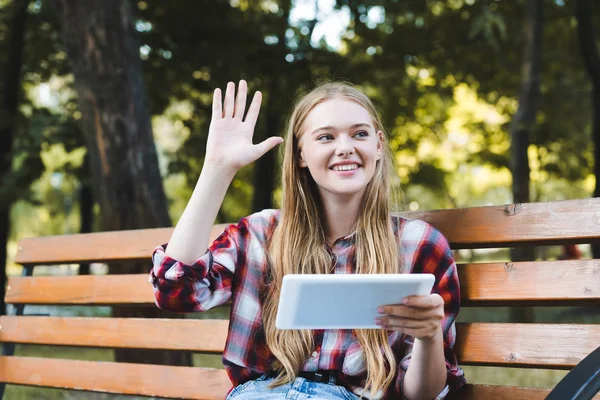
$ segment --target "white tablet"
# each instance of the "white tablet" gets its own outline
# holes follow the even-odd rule
[[[430,294],[435,279],[433,274],[346,274],[316,275],[291,274],[284,276],[275,327],[279,329],[359,329],[380,328],[375,322],[375,318],[380,315],[377,311],[377,307],[383,305],[400,304],[402,299],[408,296]]]

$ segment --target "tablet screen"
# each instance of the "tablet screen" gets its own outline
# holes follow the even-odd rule
[[[413,295],[427,295],[431,293],[435,277],[431,274],[348,274],[312,275],[291,274],[284,276],[276,321],[276,328],[284,329],[382,329],[375,322],[375,318],[381,315],[377,311],[377,307],[382,305],[399,304],[403,298]]]

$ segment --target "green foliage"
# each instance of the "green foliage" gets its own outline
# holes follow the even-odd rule
[[[478,205],[510,201],[510,175],[507,170],[510,147],[508,132],[521,82],[524,12],[524,0],[509,2],[490,0],[430,0],[420,1],[336,0],[336,11],[349,14],[349,23],[337,48],[314,36],[327,12],[320,9],[315,18],[291,19],[289,14],[298,3],[289,0],[164,2],[156,0],[135,1],[134,11],[159,156],[173,220],[180,215],[202,168],[214,87],[224,87],[228,80],[248,79],[250,90],[264,92],[263,112],[257,126],[256,139],[281,134],[294,97],[299,90],[328,79],[345,79],[356,83],[371,96],[381,110],[396,158],[407,205],[424,208]],[[23,86],[28,96],[22,105],[12,175],[4,179],[0,199],[24,199],[48,210],[48,224],[64,224],[57,216],[76,210],[77,187],[90,176],[81,162],[85,149],[67,61],[53,9],[48,0],[31,1],[27,38]],[[590,138],[590,85],[579,56],[571,3],[546,2],[540,104],[530,150],[533,195],[538,201],[589,196],[594,184],[590,169],[594,161]],[[251,212],[255,180],[255,165],[239,172],[228,192],[218,220],[233,221]],[[49,83],[58,97],[43,105],[38,102],[40,84]],[[64,186],[58,191],[48,189],[52,174],[62,174]],[[0,13],[0,47],[6,42],[6,13]],[[69,215],[69,229],[75,229],[77,217]],[[0,2],[0,10],[6,8],[10,2]]]

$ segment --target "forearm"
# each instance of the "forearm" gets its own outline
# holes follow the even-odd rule
[[[236,173],[232,169],[209,164],[205,164],[191,197],[173,232],[166,249],[165,253],[174,259],[187,264],[191,264],[206,252],[211,230],[228,188]]]
[[[444,352],[443,334],[440,328],[435,337],[430,340],[426,341],[415,339],[409,366],[404,378],[403,391],[406,398],[410,400],[432,400],[440,393],[446,384],[447,373]]]

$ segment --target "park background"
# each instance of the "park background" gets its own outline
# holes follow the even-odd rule
[[[22,269],[13,260],[20,237],[173,226],[184,209],[202,167],[214,88],[244,78],[252,91],[262,90],[264,99],[254,141],[281,134],[295,95],[320,81],[340,79],[353,82],[373,99],[382,113],[397,164],[398,210],[423,210],[598,197],[600,134],[600,5],[591,0],[215,0],[0,0],[0,262],[3,291],[7,275],[19,275]],[[259,209],[278,207],[279,193],[277,153],[273,151],[238,173],[227,194],[216,222],[233,222]],[[504,307],[486,314],[475,308],[461,310],[460,321],[599,322],[598,313],[586,308],[533,308],[519,313]],[[465,370],[469,382],[553,387],[566,372],[468,366]],[[456,252],[459,261],[549,259],[566,258],[564,247],[539,247],[532,253],[492,249]],[[124,359],[110,350],[17,346],[17,354],[104,360]],[[47,389],[8,386],[6,399],[131,398]],[[26,313],[110,316],[110,307],[27,307]],[[36,267],[35,274],[105,274],[106,265]],[[220,366],[220,357],[192,355],[194,365]],[[580,257],[600,256],[598,249],[580,245]],[[144,360],[144,352],[124,355],[128,361]],[[212,312],[226,318],[227,309]],[[190,363],[189,355],[174,363]],[[14,311],[2,304],[1,313]]]

